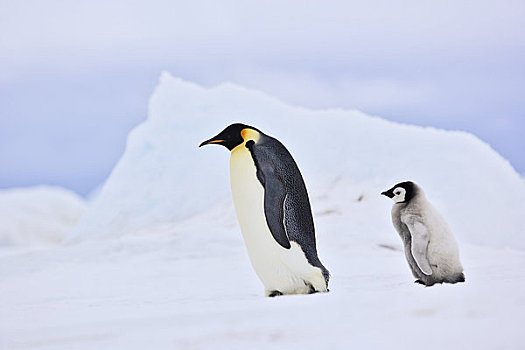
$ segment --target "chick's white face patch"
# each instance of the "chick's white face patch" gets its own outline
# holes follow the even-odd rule
[[[392,200],[397,203],[404,202],[405,200],[406,191],[404,188],[400,187],[396,187],[393,192],[394,193],[394,197],[392,197]]]

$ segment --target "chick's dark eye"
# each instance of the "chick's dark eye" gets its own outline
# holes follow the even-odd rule
[[[397,195],[399,195],[401,193],[398,191],[394,193]]]

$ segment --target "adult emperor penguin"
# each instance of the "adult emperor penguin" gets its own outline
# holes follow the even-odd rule
[[[328,291],[329,273],[318,258],[312,213],[306,187],[297,165],[291,155],[281,142],[253,127],[237,123],[227,127],[216,136],[201,143],[199,147],[209,144],[216,144],[224,146],[231,151],[230,162],[231,186],[236,212],[251,263],[256,273],[264,285],[265,295],[271,297],[286,294],[305,294]]]
[[[392,221],[404,244],[405,255],[417,283],[431,286],[437,283],[451,283],[464,282],[465,278],[459,256],[457,243],[446,221],[426,198],[422,188],[410,181],[399,183],[381,194],[390,198],[395,202],[392,208]]]

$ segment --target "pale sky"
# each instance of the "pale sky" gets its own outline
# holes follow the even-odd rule
[[[466,130],[486,141],[501,154],[521,173],[525,173],[525,97],[525,1],[190,1],[0,1],[0,188],[41,184],[57,184],[86,195],[105,179],[122,153],[128,131],[146,117],[148,100],[162,70],[206,86],[230,81],[267,92],[286,102],[313,108],[352,108],[391,120],[441,128]]]

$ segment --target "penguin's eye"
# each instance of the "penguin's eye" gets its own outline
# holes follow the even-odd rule
[[[394,192],[395,195],[398,195],[402,192],[399,191]]]

